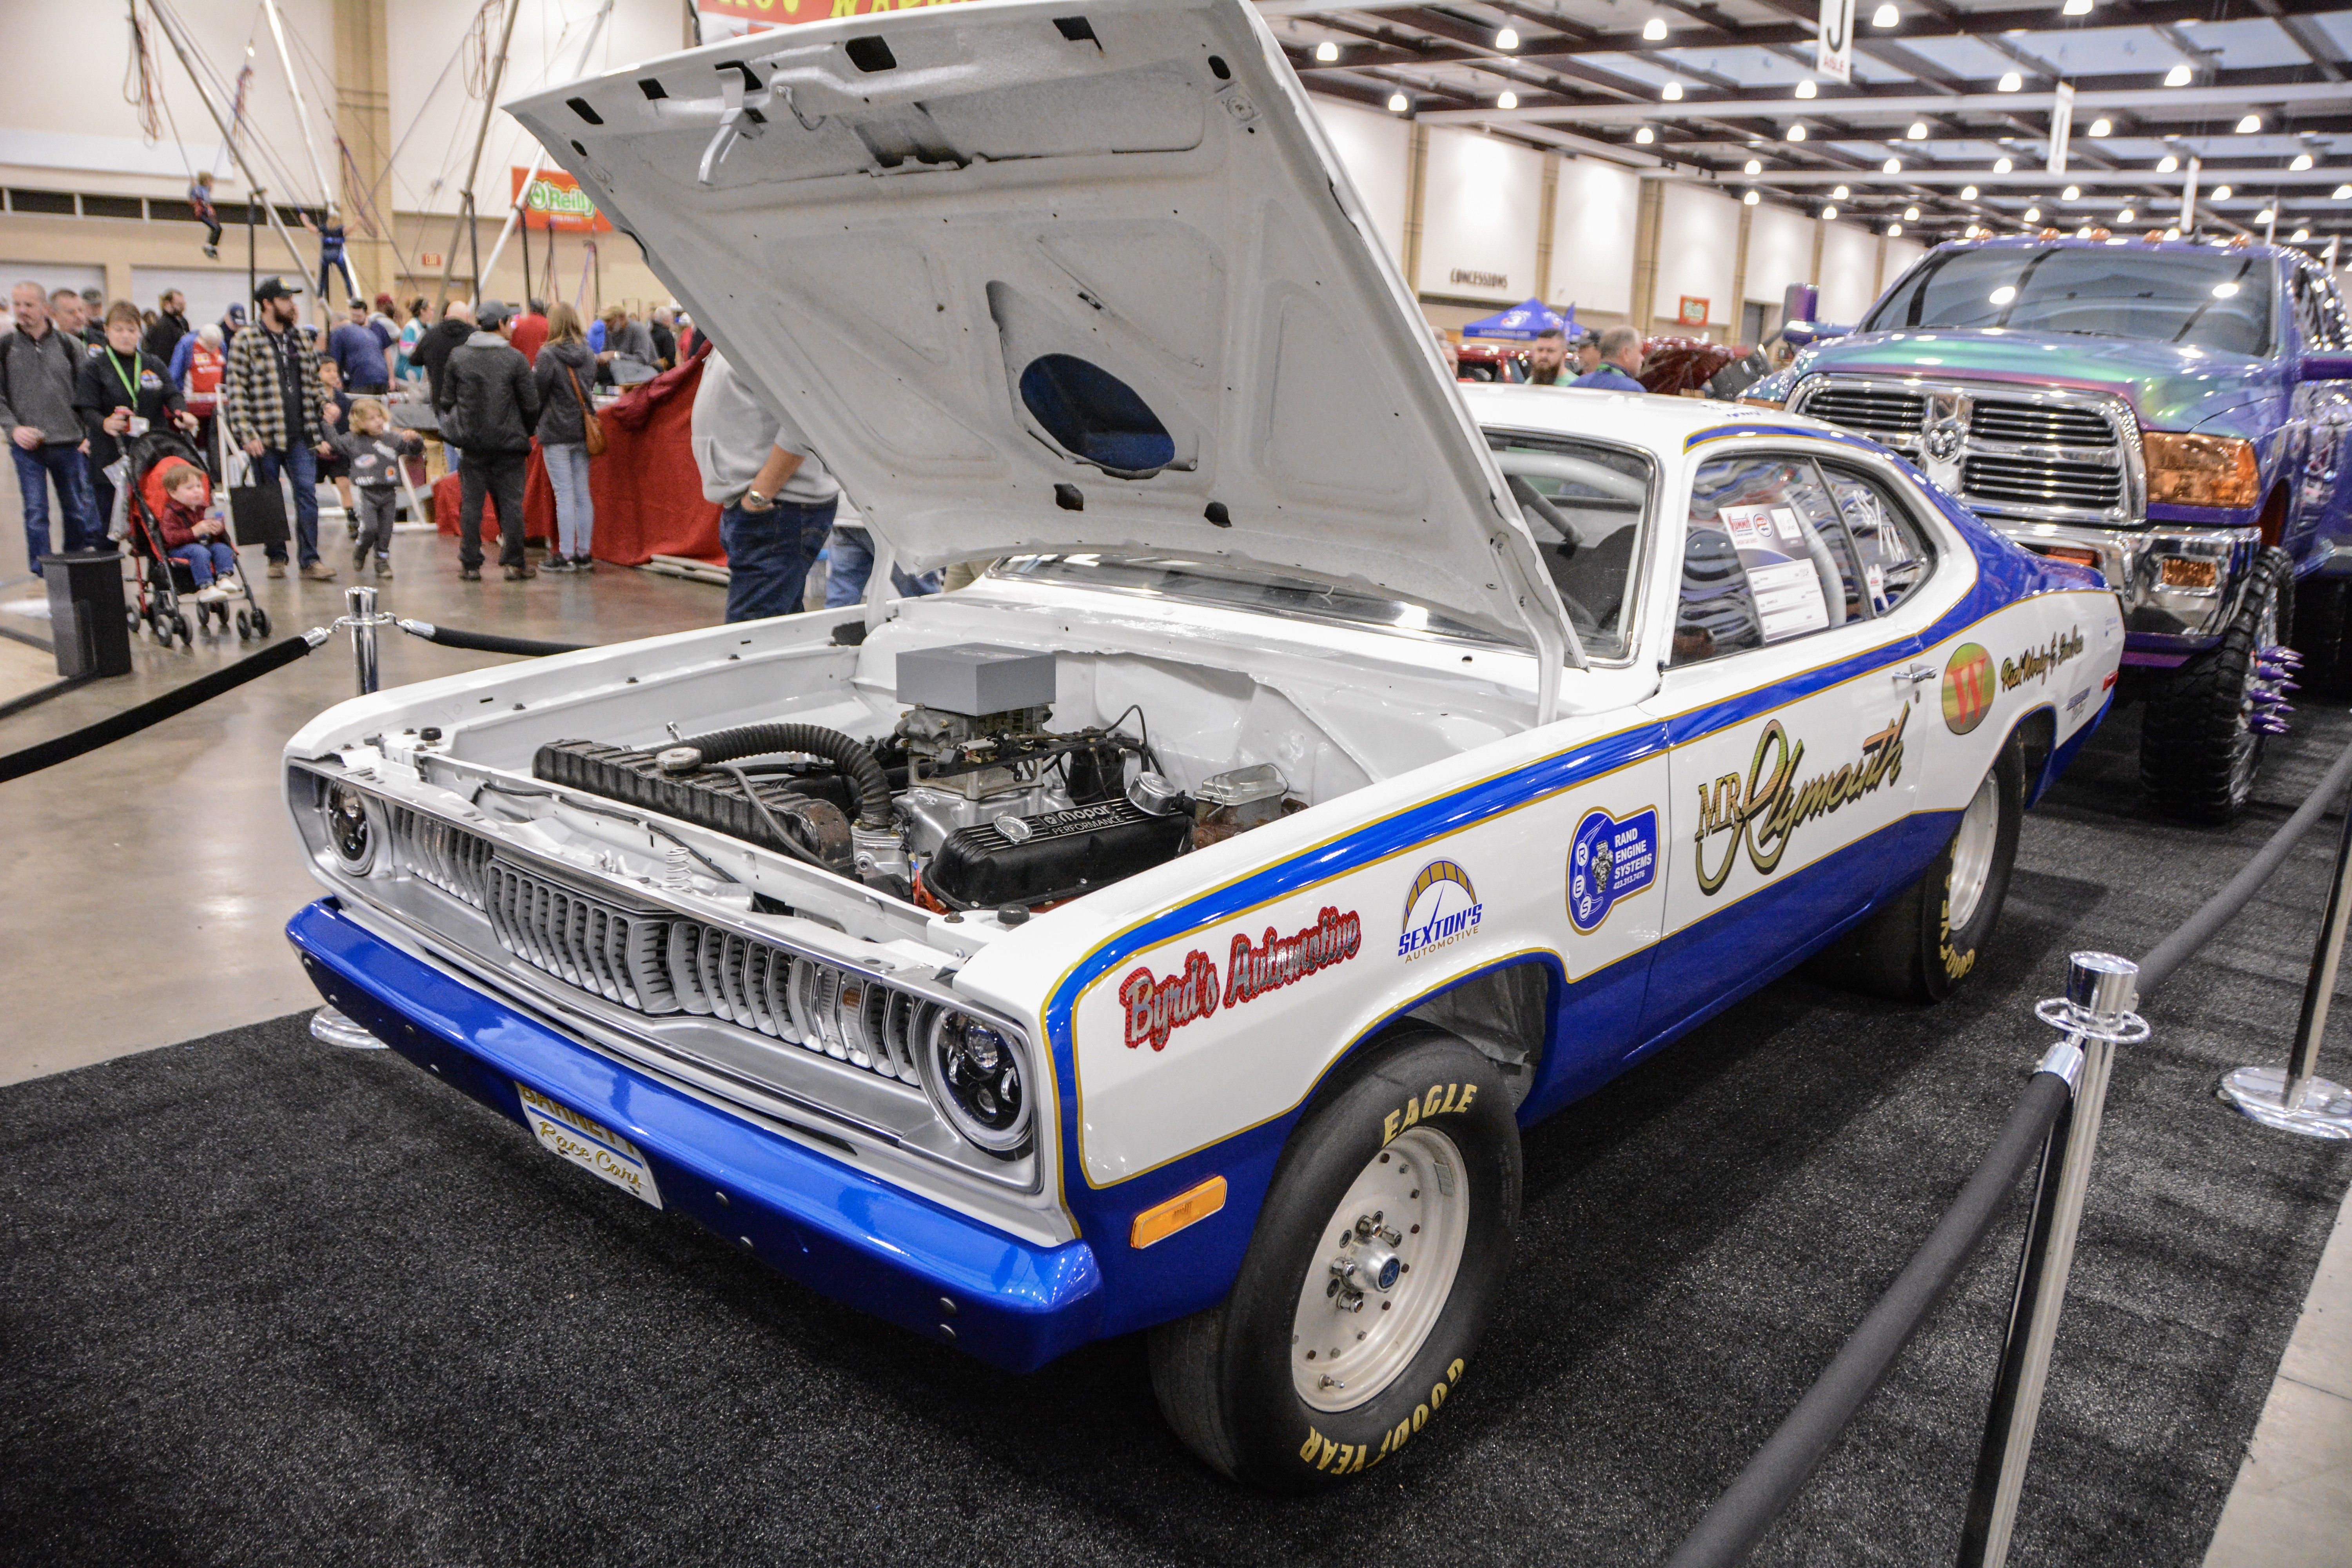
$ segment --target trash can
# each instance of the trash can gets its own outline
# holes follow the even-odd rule
[[[123,557],[116,551],[97,553],[45,554],[40,558],[50,606],[56,663],[60,678],[128,676],[132,669],[121,565]]]

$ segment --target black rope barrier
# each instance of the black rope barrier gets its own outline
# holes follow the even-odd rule
[[[2068,1081],[2053,1071],[2035,1072],[1998,1139],[1920,1248],[1774,1434],[1680,1544],[1667,1568],[1723,1568],[1742,1561],[1801,1488],[1888,1372],[1998,1220],[2022,1174],[2041,1153],[2051,1128],[2071,1100]]]
[[[306,656],[328,636],[322,628],[299,637],[287,638],[151,700],[82,728],[0,757],[0,783],[5,783],[70,760],[167,720]]]
[[[402,631],[438,645],[467,650],[529,657],[543,657],[575,652],[594,645],[576,645],[504,637],[448,627],[410,618],[400,618],[395,623]]]

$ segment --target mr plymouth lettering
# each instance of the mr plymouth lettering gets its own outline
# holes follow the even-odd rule
[[[1910,707],[1906,703],[1891,724],[1864,740],[1860,759],[1797,784],[1805,749],[1802,741],[1792,741],[1780,720],[1769,721],[1759,736],[1745,784],[1736,772],[1700,785],[1699,824],[1695,835],[1694,870],[1702,892],[1711,897],[1727,882],[1742,847],[1759,872],[1769,876],[1776,869],[1796,829],[1899,778],[1904,752],[1902,737]],[[1711,871],[1707,865],[1708,840],[1725,833],[1732,839]]]

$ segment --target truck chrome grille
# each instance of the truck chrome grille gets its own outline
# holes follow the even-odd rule
[[[2138,431],[2128,410],[2101,396],[2065,390],[2034,392],[1900,377],[1817,375],[1801,388],[1795,410],[1877,439],[1918,463],[1969,505],[1990,515],[2109,526],[2142,521]]]

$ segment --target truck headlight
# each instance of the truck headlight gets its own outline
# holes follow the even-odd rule
[[[2256,505],[2259,498],[2259,471],[2254,449],[2250,441],[2231,437],[2146,431],[2143,440],[2149,501],[2157,503],[2214,508],[2244,509]]]
[[[377,839],[366,794],[346,783],[338,781],[328,784],[320,805],[329,846],[341,869],[354,877],[363,877],[372,869],[376,854]]]
[[[1024,1043],[984,1020],[952,1009],[941,1011],[930,1024],[920,1061],[923,1084],[937,1108],[961,1136],[987,1152],[1007,1159],[1020,1153],[1028,1143],[1033,1118]]]

